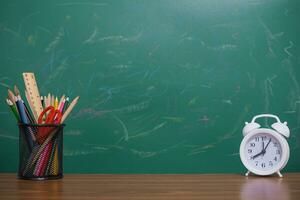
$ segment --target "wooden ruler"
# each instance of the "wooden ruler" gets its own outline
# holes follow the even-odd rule
[[[43,109],[39,92],[35,77],[34,73],[23,73],[23,77],[25,85],[28,95],[29,99],[30,98],[33,108],[37,115],[38,117],[43,110]]]

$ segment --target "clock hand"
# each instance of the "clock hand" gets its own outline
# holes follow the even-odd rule
[[[261,152],[263,155],[264,157],[265,151],[264,146],[264,142],[262,142],[262,151]]]
[[[271,137],[270,139],[263,151],[263,154],[267,153],[266,152],[266,150],[271,141]]]
[[[254,159],[259,156],[262,155],[266,154],[265,153],[264,142],[262,142],[262,151],[259,153],[253,156],[252,159]]]
[[[257,154],[252,157],[253,160],[257,157],[265,153],[266,152],[262,151],[261,152]]]

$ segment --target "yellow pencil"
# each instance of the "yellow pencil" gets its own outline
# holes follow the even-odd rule
[[[56,96],[54,103],[54,108],[57,109],[58,109],[58,98]]]

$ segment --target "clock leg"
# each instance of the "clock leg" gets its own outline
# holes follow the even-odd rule
[[[278,176],[281,178],[284,176],[279,172],[281,171],[277,171]]]
[[[245,175],[247,178],[249,176],[250,172],[251,171],[247,171]]]

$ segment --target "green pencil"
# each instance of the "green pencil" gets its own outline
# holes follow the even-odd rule
[[[67,97],[63,108],[62,113],[64,113],[68,107],[69,105],[69,97]]]
[[[7,103],[11,109],[15,116],[18,122],[20,122],[20,117],[17,110],[16,105],[14,105],[12,101],[8,99],[6,99]]]

